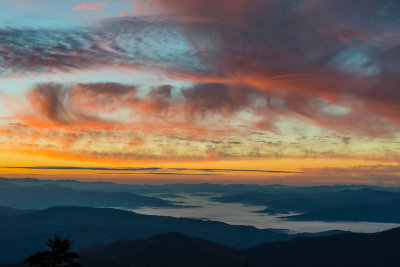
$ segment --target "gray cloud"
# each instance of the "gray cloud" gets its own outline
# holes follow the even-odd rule
[[[63,30],[49,29],[24,29],[6,28],[0,29],[0,76],[7,76],[51,72],[66,72],[108,66],[129,66],[143,68],[163,68],[184,70],[185,69],[202,71],[205,67],[197,57],[193,48],[188,44],[180,33],[178,25],[164,21],[159,21],[134,18],[117,18],[119,19],[108,20],[96,26]]]
[[[27,74],[34,73],[76,71],[103,66],[128,66],[154,71],[161,70],[204,80],[221,79],[232,79],[234,83],[255,83],[249,90],[288,93],[286,108],[324,125],[330,125],[332,117],[310,107],[306,99],[323,99],[338,105],[346,105],[346,99],[356,99],[364,103],[355,107],[352,111],[361,115],[351,117],[345,123],[335,123],[347,129],[359,127],[360,117],[369,118],[371,114],[399,124],[400,96],[398,88],[400,73],[400,2],[393,0],[328,0],[324,1],[310,0],[278,0],[230,1],[219,1],[169,0],[159,2],[162,12],[157,16],[122,18],[111,19],[90,27],[65,30],[4,28],[0,30],[0,75]],[[221,82],[209,89],[211,84],[194,86],[192,91],[188,91],[183,95],[188,99],[206,99],[197,101],[189,108],[205,107],[215,111],[229,112],[247,104],[249,100],[248,95],[232,96]],[[369,121],[364,134],[371,128],[371,135],[386,132],[377,127],[375,121]],[[259,128],[271,128],[269,120],[259,122]],[[58,110],[59,117],[65,121],[62,110]],[[169,104],[163,101],[158,106]]]

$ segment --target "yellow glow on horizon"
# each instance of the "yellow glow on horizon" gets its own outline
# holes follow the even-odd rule
[[[213,182],[235,181],[239,183],[253,182],[284,181],[288,179],[293,182],[301,184],[296,177],[306,177],[307,173],[296,174],[284,173],[231,172],[219,172],[218,175],[205,175],[204,172],[193,170],[180,174],[165,175],[154,173],[146,173],[146,171],[130,172],[108,171],[72,169],[73,170],[57,169],[12,169],[4,167],[57,166],[75,167],[126,168],[128,167],[135,168],[157,167],[161,168],[220,169],[263,170],[297,172],[301,172],[305,169],[332,168],[340,168],[345,169],[360,166],[371,166],[383,164],[383,162],[364,159],[347,159],[345,160],[337,158],[261,158],[229,160],[191,161],[173,161],[169,162],[165,161],[115,161],[95,160],[69,159],[57,158],[34,154],[30,154],[7,152],[0,152],[0,176],[7,177],[25,177],[59,179],[100,180],[121,182],[134,182],[135,180],[143,182],[157,180],[167,182],[171,180],[175,181],[190,182],[198,181]],[[389,161],[384,164],[394,164]],[[307,184],[307,179],[303,181]]]

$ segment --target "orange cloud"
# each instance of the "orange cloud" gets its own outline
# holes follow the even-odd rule
[[[172,95],[173,88],[168,85],[153,88],[143,97],[138,95],[138,88],[134,86],[112,83],[77,84],[70,86],[64,86],[60,84],[49,83],[47,84],[39,84],[26,95],[30,106],[15,113],[15,119],[23,121],[32,127],[43,128],[58,128],[83,130],[88,129],[130,130],[139,129],[144,132],[148,130],[173,134],[179,132],[217,135],[220,130],[228,132],[234,129],[228,124],[236,117],[237,113],[246,108],[251,108],[254,97],[264,97],[254,90],[237,87],[231,87],[221,84],[199,84],[185,89],[177,96]],[[124,111],[129,112],[130,116],[124,119],[111,119],[115,115]],[[219,120],[219,126],[214,126],[215,120]]]
[[[73,10],[92,10],[104,8],[106,5],[106,3],[104,2],[85,2],[79,5],[74,7]]]

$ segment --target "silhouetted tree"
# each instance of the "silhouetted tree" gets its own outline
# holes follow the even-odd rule
[[[49,267],[82,267],[81,263],[75,263],[74,260],[80,257],[77,253],[69,251],[71,247],[71,241],[67,239],[61,239],[61,237],[57,235],[54,235],[54,239],[48,239],[46,245],[51,249],[41,252],[37,252],[25,259],[24,258],[24,263],[28,264],[32,266]]]
[[[245,262],[243,266],[244,267],[249,267],[248,258],[248,257],[246,254]]]

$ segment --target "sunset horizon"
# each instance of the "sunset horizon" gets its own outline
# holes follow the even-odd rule
[[[135,183],[167,181],[278,184],[308,185],[327,184],[360,184],[399,186],[400,180],[399,60],[398,4],[392,1],[340,1],[288,0],[220,1],[140,0],[92,1],[62,0],[58,2],[19,0],[0,3],[0,176],[11,178],[33,177],[38,178],[119,181]]]
[[[0,5],[0,267],[72,266],[77,267],[310,267],[399,267],[400,260],[400,0],[1,0]]]

